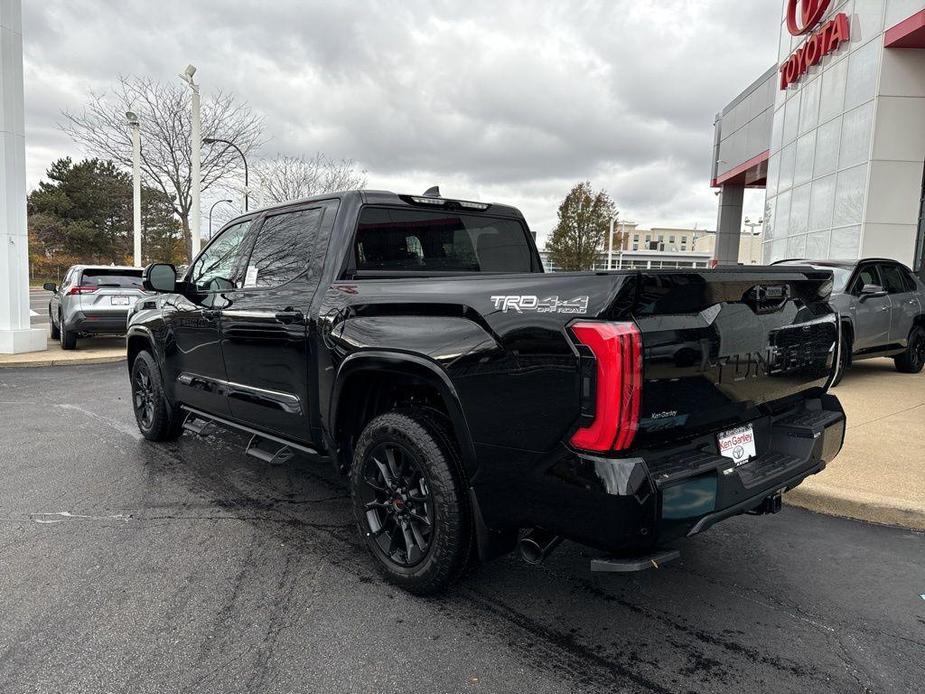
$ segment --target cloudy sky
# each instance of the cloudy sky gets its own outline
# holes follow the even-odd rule
[[[34,187],[54,157],[84,155],[58,127],[63,109],[80,109],[88,90],[104,91],[121,75],[147,75],[170,82],[187,63],[196,64],[203,91],[222,88],[248,101],[266,117],[264,156],[326,153],[334,158],[355,158],[369,173],[369,187],[416,193],[438,183],[445,196],[505,202],[520,207],[541,236],[555,225],[557,204],[575,181],[586,179],[610,192],[625,218],[649,226],[683,225],[716,226],[716,198],[708,185],[714,114],[774,62],[780,0],[611,0],[602,2],[557,0],[351,2],[287,0],[260,3],[231,0],[23,0],[28,183]],[[746,213],[760,215],[763,194],[748,196]]]

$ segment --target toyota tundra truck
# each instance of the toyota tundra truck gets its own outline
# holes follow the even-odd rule
[[[597,549],[591,569],[622,572],[653,566],[676,556],[678,542],[734,515],[777,512],[783,493],[823,470],[842,448],[846,416],[828,387],[837,375],[840,344],[838,316],[827,302],[833,283],[831,271],[801,266],[546,273],[522,214],[513,206],[364,190],[322,196],[250,212],[227,223],[179,278],[173,266],[153,263],[143,273],[147,295],[138,301],[129,320],[127,349],[134,414],[143,437],[159,442],[215,425],[249,433],[247,453],[270,465],[299,453],[334,464],[346,477],[359,534],[388,581],[421,595],[443,590],[472,565],[520,548],[526,559],[538,562],[563,538]]]

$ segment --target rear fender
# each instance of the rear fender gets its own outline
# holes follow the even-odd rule
[[[476,470],[477,464],[470,431],[455,388],[447,374],[434,362],[418,355],[386,351],[362,351],[348,356],[339,367],[332,392],[329,411],[330,419],[326,427],[327,434],[333,439],[338,429],[339,406],[344,387],[352,377],[360,373],[380,374],[384,372],[412,377],[434,388],[440,396],[450,421],[458,445],[467,484]]]

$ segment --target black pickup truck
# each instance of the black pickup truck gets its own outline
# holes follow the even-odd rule
[[[592,568],[625,572],[674,557],[665,544],[737,514],[779,511],[781,494],[824,468],[842,447],[846,420],[838,400],[827,392],[838,365],[839,323],[828,303],[832,273],[805,267],[546,273],[521,212],[505,205],[359,190],[281,205],[247,214],[226,224],[179,279],[172,265],[154,264],[145,269],[145,288],[159,293],[139,300],[129,321],[127,344],[134,412],[144,437],[159,442],[213,422],[251,433],[247,452],[272,464],[298,452],[333,462],[348,478],[358,526],[372,555],[390,580],[416,593],[435,592],[459,577],[466,567],[520,547],[526,558],[538,562],[563,537],[602,551]]]

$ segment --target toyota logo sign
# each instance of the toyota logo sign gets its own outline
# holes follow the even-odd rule
[[[788,0],[787,13],[787,25],[791,34],[798,36],[808,33],[819,23],[831,4],[831,0]]]

